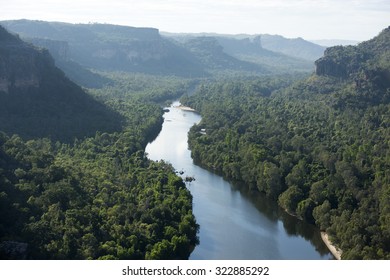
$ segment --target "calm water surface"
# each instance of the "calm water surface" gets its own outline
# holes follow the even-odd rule
[[[275,202],[269,200],[257,193],[250,193],[243,188],[232,185],[221,177],[193,164],[187,142],[187,133],[192,125],[200,122],[201,118],[197,113],[182,110],[170,106],[170,111],[164,114],[165,119],[162,130],[158,137],[145,148],[149,158],[153,160],[164,160],[171,163],[177,171],[184,171],[183,177],[192,175],[196,180],[187,185],[193,196],[194,214],[200,227],[200,243],[191,254],[190,259],[203,259],[207,260],[216,259],[334,259],[321,239],[319,231],[313,226],[288,215],[281,211]],[[179,104],[174,102],[173,106]]]

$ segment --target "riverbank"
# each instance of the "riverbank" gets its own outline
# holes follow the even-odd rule
[[[174,106],[172,107],[176,108],[186,111],[196,112],[196,110],[190,107],[185,106],[181,105],[176,105],[178,106]]]
[[[321,237],[323,241],[326,245],[330,251],[337,260],[341,260],[342,252],[340,249],[336,248],[333,244],[329,239],[329,235],[325,232],[321,232]]]
[[[322,241],[328,249],[331,255],[333,255],[335,259],[340,260],[341,260],[342,251],[332,244],[327,233],[325,232],[319,231],[321,238]],[[232,181],[221,172],[219,172],[216,170],[204,164],[200,161],[194,161],[194,165],[195,164],[204,169],[217,175],[222,177],[227,181],[238,186],[242,192],[245,188],[246,184],[242,181]],[[278,206],[281,210],[282,211],[293,218],[298,220],[301,222],[305,222],[304,219],[282,207],[278,204]],[[273,199],[272,202],[276,203]],[[269,198],[268,199],[271,201]]]
[[[326,232],[321,231],[321,238],[326,246],[334,257],[338,260],[341,260],[342,252],[342,250],[337,248],[334,244],[330,241],[329,236]],[[302,221],[304,220],[300,217],[288,211],[287,209],[283,208],[282,208],[287,214],[296,218]]]
[[[247,188],[242,188],[249,191],[242,191],[213,172],[209,172],[194,163],[188,148],[188,132],[194,123],[198,123],[202,120],[200,114],[180,110],[180,102],[175,102],[164,115],[164,120],[172,120],[164,122],[163,128],[156,140],[148,145],[146,152],[151,160],[164,160],[169,162],[176,170],[183,171],[182,177],[191,176],[197,179],[187,186],[193,197],[193,212],[200,227],[198,235],[200,242],[189,256],[191,260],[235,259],[240,260],[250,259],[257,260],[268,260],[321,259],[326,260],[333,257],[320,238],[318,229],[310,225],[284,214],[274,201],[270,201],[260,194],[251,193]]]

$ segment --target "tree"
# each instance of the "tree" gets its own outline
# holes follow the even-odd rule
[[[279,196],[279,200],[278,200],[282,208],[283,208],[288,212],[294,214],[296,213],[297,208],[298,204],[304,197],[302,190],[297,186],[291,186],[284,192]]]

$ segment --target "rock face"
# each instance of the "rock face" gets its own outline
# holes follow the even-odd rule
[[[316,61],[315,62],[316,70],[316,74],[320,76],[327,76],[325,75],[336,77],[341,77],[346,78],[347,74],[345,65],[342,61],[338,61],[332,57],[332,53],[335,51],[342,51],[343,47],[339,46],[331,48],[329,48],[325,50],[324,56]]]
[[[338,77],[344,79],[348,78],[351,74],[357,72],[361,64],[369,58],[369,54],[363,51],[361,53],[355,46],[349,46],[345,47],[341,46],[337,46],[326,49],[323,57],[319,59],[315,62],[316,68],[316,74],[322,76],[329,76]]]
[[[323,57],[315,61],[316,70],[316,74],[320,76],[328,76],[337,77],[342,79],[355,78],[357,73],[365,70],[370,67],[377,67],[386,68],[386,65],[390,63],[390,26],[381,32],[378,36],[368,41],[362,43],[356,46],[338,46],[327,48],[324,53]]]
[[[38,46],[44,48],[48,50],[55,60],[59,59],[64,60],[68,60],[69,58],[68,53],[69,55],[69,47],[68,43],[64,41],[54,40],[39,38],[33,38],[29,40],[26,40],[36,46]]]
[[[195,57],[197,57],[204,67],[208,69],[215,70],[233,70],[253,71],[258,72],[267,73],[267,70],[263,67],[257,64],[241,60],[231,56],[228,52],[232,53],[233,49],[237,49],[243,43],[236,40],[202,36],[204,37],[196,37],[191,39],[187,41],[184,45]],[[221,46],[222,42],[225,46]]]
[[[55,66],[54,60],[46,49],[38,48],[23,41],[18,37],[7,32],[4,28],[0,26],[0,130],[10,134],[18,134],[25,139],[48,137],[54,140],[71,141],[75,138],[80,138],[93,135],[98,131],[114,131],[121,128],[121,117],[83,91],[81,87],[69,80],[61,70]]]
[[[62,60],[70,60],[78,63],[85,68],[92,68],[104,71],[119,71],[138,72],[150,74],[164,74],[184,76],[203,76],[205,72],[190,52],[159,35],[159,29],[151,28],[138,28],[105,24],[71,24],[51,22],[21,20],[17,21],[4,21],[0,23],[9,30],[18,34],[23,38],[37,38],[34,43],[49,49],[57,61],[56,54],[63,55],[65,48],[60,47],[59,40],[67,43],[66,59],[61,56]]]
[[[41,82],[42,74],[47,67],[54,67],[54,61],[46,50],[32,48],[32,46],[24,42],[17,37],[9,36],[8,32],[2,27],[0,25],[0,91],[8,93],[13,89],[22,90],[30,88],[38,88]]]
[[[390,26],[382,31],[379,35],[368,41],[363,42],[356,46],[337,46],[326,49],[324,56],[315,62],[317,76],[326,76],[332,79],[336,84],[338,80],[345,84],[350,85],[338,94],[342,97],[335,103],[337,108],[343,108],[346,106],[358,106],[362,109],[364,106],[373,105],[386,104],[390,102]]]

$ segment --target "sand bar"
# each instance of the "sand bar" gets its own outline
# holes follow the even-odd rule
[[[328,234],[325,232],[321,232],[321,236],[323,241],[326,245],[330,251],[337,260],[341,260],[342,251],[334,246],[330,240]]]
[[[186,106],[180,105],[176,106],[173,107],[186,111],[190,111],[195,112],[196,110],[192,108]]]

